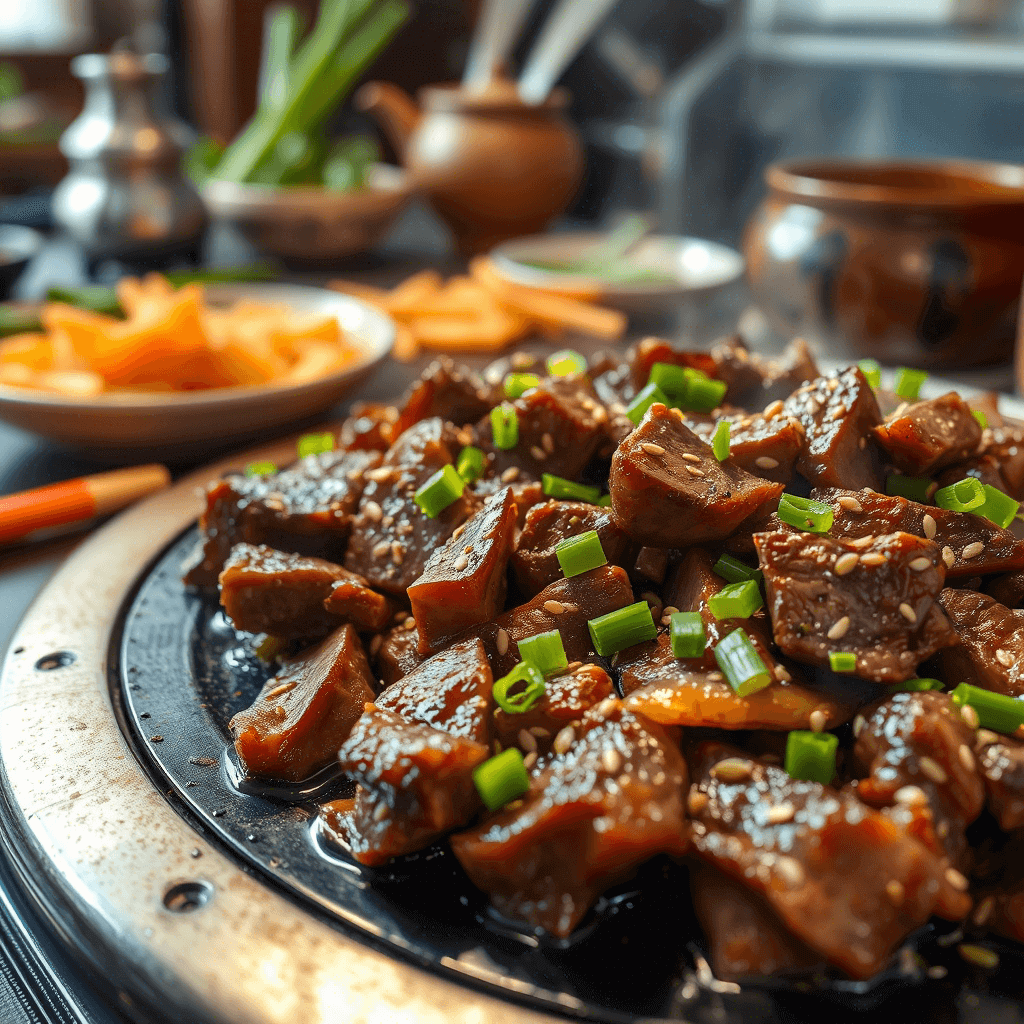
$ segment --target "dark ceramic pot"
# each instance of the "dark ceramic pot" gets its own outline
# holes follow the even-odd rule
[[[819,160],[792,161],[769,166],[765,176],[770,192],[747,226],[744,246],[749,278],[755,295],[776,329],[788,335],[800,334],[838,357],[872,357],[883,363],[946,369],[1011,362],[1019,299],[1024,272],[1024,167],[980,162],[936,161],[913,163]]]

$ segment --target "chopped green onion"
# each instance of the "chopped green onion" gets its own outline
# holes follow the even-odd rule
[[[726,382],[713,379],[697,370],[688,370],[689,383],[682,408],[688,411],[705,412],[710,412],[719,406],[724,398],[728,387]]]
[[[485,456],[481,449],[473,446],[467,446],[462,449],[457,459],[456,468],[459,475],[466,483],[471,483],[483,476],[485,466]]]
[[[669,405],[669,400],[663,391],[656,384],[650,383],[640,390],[627,407],[626,416],[635,425],[639,424],[641,420],[651,406],[657,402],[665,405]]]
[[[730,452],[730,425],[727,421],[723,420],[718,423],[712,438],[712,448],[716,458],[720,463],[729,458]]]
[[[555,550],[556,556],[566,578],[576,576],[607,563],[607,559],[597,532],[592,530],[579,535],[564,539],[558,543]]]
[[[490,417],[494,445],[501,450],[510,450],[517,445],[519,436],[517,412],[514,407],[505,402],[491,410]]]
[[[247,465],[244,470],[246,477],[271,475],[277,473],[277,466],[273,462],[267,461],[257,461]]]
[[[724,553],[714,565],[713,571],[729,583],[736,583],[748,580],[754,580],[759,583],[764,579],[761,570],[750,567],[731,554]]]
[[[543,695],[545,687],[543,675],[538,667],[524,660],[504,676],[494,682],[492,690],[495,701],[503,711],[513,714],[521,714],[531,709]],[[509,692],[520,684],[525,684],[522,689],[518,689],[514,692]]]
[[[536,374],[525,372],[523,373],[509,373],[504,380],[504,394],[510,399],[516,399],[529,390],[540,385],[540,379]]]
[[[414,494],[414,501],[428,517],[435,518],[445,509],[462,496],[466,484],[452,465],[448,464],[429,478]]]
[[[986,500],[986,492],[980,481],[973,477],[967,477],[954,484],[941,488],[935,492],[934,498],[936,506],[949,510],[960,512],[970,512],[980,509]]]
[[[881,383],[881,368],[879,363],[873,359],[863,359],[858,362],[858,366],[862,372],[868,383],[874,389],[879,388]]]
[[[688,391],[689,383],[688,374],[684,367],[662,362],[652,364],[647,384],[654,384],[668,396],[674,399],[683,399]]]
[[[601,507],[611,507],[612,503],[611,494],[605,494],[597,501],[597,505]]]
[[[600,492],[599,488],[576,483],[561,477],[545,473],[542,477],[542,490],[545,495],[558,499],[579,500],[597,504],[600,498]]]
[[[717,619],[748,618],[764,605],[758,583],[754,580],[746,580],[741,582],[729,584],[707,599],[708,608]]]
[[[640,601],[588,621],[588,627],[597,653],[602,656],[610,656],[621,650],[641,642],[654,639],[657,634],[657,628],[654,622],[650,607],[646,601]]]
[[[782,521],[812,533],[827,533],[833,524],[834,512],[829,505],[810,499],[787,493],[783,493],[779,503],[777,514]]]
[[[496,811],[512,800],[525,794],[529,789],[529,779],[524,763],[522,754],[517,748],[511,747],[499,754],[483,762],[474,769],[472,777],[477,790],[486,807],[492,811]]]
[[[985,499],[982,505],[971,510],[973,514],[986,518],[1002,528],[1008,528],[1017,514],[1020,507],[1019,503],[998,489],[988,484],[983,484]]]
[[[263,661],[268,663],[274,661],[285,647],[287,642],[284,638],[277,636],[268,634],[264,638],[255,648],[255,652],[258,658]]]
[[[976,419],[982,430],[987,429],[988,425],[988,420],[986,414],[980,410],[971,410],[972,416]]]
[[[1014,734],[1024,723],[1024,701],[962,682],[951,693],[953,703],[961,707],[967,705],[971,706],[977,714],[979,725],[984,728],[1007,734]]]
[[[850,673],[856,671],[856,655],[851,652],[833,651],[829,653],[829,663],[832,671],[838,673]]]
[[[547,677],[565,669],[568,663],[561,636],[557,628],[518,641],[517,644],[521,658],[534,666],[541,672],[542,676]]]
[[[297,444],[298,457],[302,458],[307,456],[325,453],[333,450],[335,446],[335,439],[332,433],[327,432],[319,434],[307,434],[300,437]]]
[[[550,376],[568,376],[573,374],[586,372],[588,367],[586,358],[581,354],[573,350],[565,349],[552,354],[546,359],[546,367]]]
[[[788,733],[785,757],[785,769],[791,778],[801,780],[814,781],[827,786],[835,776],[838,737],[832,733],[795,730]]]
[[[889,687],[889,693],[906,692],[940,691],[944,689],[944,684],[939,680],[931,678],[913,678],[903,682],[895,684]]]
[[[931,497],[930,492],[934,490],[937,485],[928,477],[911,477],[895,473],[887,476],[885,486],[885,494],[893,496],[900,496],[921,503],[928,503]]]
[[[714,655],[717,663],[733,690],[740,696],[747,696],[764,688],[772,682],[772,677],[746,632],[741,628],[735,630],[722,639],[714,649]]]
[[[928,376],[925,371],[902,367],[897,370],[894,388],[895,395],[909,401],[915,401],[919,398],[920,388]]]
[[[706,649],[706,636],[704,624],[699,613],[695,612],[678,612],[671,615],[670,620],[670,636],[673,655],[678,658],[694,658],[703,656]]]

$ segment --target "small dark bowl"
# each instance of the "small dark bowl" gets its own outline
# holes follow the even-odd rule
[[[30,228],[14,225],[0,225],[0,300],[7,299],[16,281],[32,258],[38,253],[43,244],[43,236]]]

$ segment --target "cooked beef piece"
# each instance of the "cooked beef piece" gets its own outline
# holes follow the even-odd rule
[[[596,393],[601,401],[607,406],[621,406],[623,410],[633,398],[639,389],[634,385],[631,364],[620,357],[618,353],[602,353],[591,359],[589,373]]]
[[[353,404],[350,415],[343,421],[339,435],[339,440],[343,448],[356,450],[360,449],[386,452],[394,437],[394,426],[398,419],[398,409],[392,404],[359,402]]]
[[[498,476],[488,476],[474,483],[471,488],[478,496],[485,499],[507,488],[511,490],[513,500],[517,508],[517,528],[522,530],[528,512],[535,506],[551,500],[543,492],[542,482],[520,478],[516,478],[505,482]]]
[[[436,548],[428,560],[421,575],[407,590],[419,635],[419,651],[424,655],[436,650],[469,627],[493,618],[503,609],[506,592],[506,568],[511,554],[517,518],[517,509],[510,489],[506,488],[489,500],[461,526],[457,528],[444,546]]]
[[[974,453],[982,440],[982,430],[966,402],[954,391],[937,398],[920,401],[907,405],[873,429],[874,436],[900,471],[911,476],[931,474],[944,467],[961,461]]]
[[[1002,830],[1009,832],[1024,827],[1024,741],[980,728],[974,738],[974,751],[985,788],[987,805]]]
[[[585,664],[546,679],[544,693],[533,707],[522,713],[509,713],[498,707],[494,713],[494,723],[497,736],[503,747],[519,746],[527,755],[535,750],[543,756],[550,752],[555,736],[566,726],[575,723],[590,708],[614,694],[611,679],[603,669],[594,664]]]
[[[731,414],[719,417],[700,417],[696,414],[687,413],[687,424],[698,436],[710,443],[719,422],[724,421],[730,424],[730,462],[751,474],[786,484],[792,479],[797,458],[802,448],[804,439],[803,428],[796,419],[780,414],[768,418],[760,414]]]
[[[819,377],[820,372],[809,346],[803,338],[797,337],[792,340],[777,358],[764,361],[765,371],[761,401],[763,406],[788,398],[796,388]]]
[[[854,491],[837,488],[814,489],[810,497],[830,505],[834,511],[832,535],[856,538],[899,532],[905,532],[932,540],[939,546],[948,578],[1024,569],[1024,542],[985,518],[968,513],[956,512],[918,503],[901,497],[884,495],[867,489]]]
[[[1002,425],[994,426],[985,433],[986,451],[998,464],[1005,483],[1005,490],[1018,500],[1024,498],[1024,425],[1016,421],[1008,422]]]
[[[745,520],[778,501],[784,485],[750,475],[727,461],[719,464],[710,446],[688,429],[674,411],[656,402],[648,411],[640,425],[620,444],[612,460],[610,482],[613,515],[620,527],[636,541],[652,547],[679,547],[726,538]]]
[[[627,359],[630,363],[632,384],[637,392],[648,383],[652,367],[657,363],[665,363],[697,370],[711,377],[716,377],[716,364],[710,353],[677,349],[663,339],[649,337],[638,342],[627,354]]]
[[[247,775],[295,781],[301,781],[332,762],[355,722],[362,714],[364,704],[374,697],[373,679],[357,633],[350,624],[341,627],[312,649],[283,663],[277,675],[266,683],[253,705],[233,716],[229,724],[238,757]]]
[[[374,657],[374,664],[382,685],[389,686],[404,677],[418,667],[426,660],[426,656],[418,654],[419,637],[414,620],[411,615],[404,622],[397,625],[385,636]]]
[[[785,401],[784,412],[798,420],[804,429],[806,439],[796,467],[813,485],[856,488],[868,487],[878,491],[884,490],[881,459],[871,432],[882,420],[873,391],[858,367],[852,367],[833,377],[820,377],[796,391]]]
[[[386,454],[383,465],[369,473],[344,561],[345,567],[363,576],[375,587],[392,594],[402,595],[421,574],[428,557],[477,509],[479,501],[469,488],[435,518],[428,517],[414,501],[414,493],[436,472],[454,461],[460,449],[457,430],[438,418],[422,421],[403,433]]]
[[[711,355],[716,365],[713,375],[729,384],[726,398],[731,404],[753,411],[760,411],[775,401],[784,400],[799,386],[818,377],[819,371],[805,340],[795,338],[777,360],[767,359],[749,351],[739,335],[719,341],[712,349]]]
[[[823,964],[823,959],[789,933],[764,900],[717,869],[702,863],[691,868],[690,879],[694,910],[710,945],[710,963],[717,979],[728,981],[776,976],[802,975]]]
[[[185,581],[188,585],[213,587],[233,546],[238,543],[265,544],[278,550],[338,560],[343,557],[354,513],[364,486],[364,474],[380,464],[381,455],[370,451],[335,451],[304,457],[284,472],[263,476],[230,475],[207,488],[206,505],[199,522],[203,537],[202,557],[187,573]]]
[[[480,805],[472,775],[473,769],[491,754],[487,745],[409,720],[396,713],[368,706],[337,755],[342,768],[360,784],[353,803],[327,804],[322,813],[322,822],[349,846],[354,857],[364,865],[380,865],[391,858],[423,848],[444,833],[467,823]]]
[[[511,562],[514,577],[519,590],[524,597],[531,598],[564,575],[556,555],[556,547],[563,540],[592,530],[597,532],[609,563],[623,565],[631,542],[615,523],[609,509],[584,502],[548,501],[529,510]]]
[[[694,852],[737,881],[760,894],[796,937],[857,979],[876,974],[903,938],[934,914],[955,920],[970,910],[971,900],[945,877],[945,864],[923,845],[851,795],[814,782],[792,779],[782,768],[757,762],[736,748],[708,742],[697,750],[694,785],[688,799]]]
[[[687,778],[686,767],[676,746],[660,728],[623,709],[619,702],[610,698],[586,713],[576,728],[569,748],[542,761],[524,799],[451,839],[452,850],[475,885],[487,893],[500,913],[561,937],[568,936],[601,891],[629,877],[640,864],[661,852],[680,856],[686,850],[684,801]]]
[[[483,644],[474,637],[433,656],[389,686],[377,697],[375,703],[380,710],[394,712],[407,719],[487,745],[491,742],[493,718],[491,711],[493,678]]]
[[[946,576],[937,544],[903,532],[850,542],[825,535],[780,532],[755,535],[776,644],[787,654],[801,662],[829,668],[829,652],[853,652],[856,656],[854,675],[877,682],[898,683],[914,676],[918,664],[942,648],[956,643],[956,635],[936,601]]]
[[[983,809],[984,791],[973,754],[974,732],[965,722],[947,694],[932,691],[895,693],[864,712],[865,725],[859,725],[853,754],[854,770],[864,777],[857,785],[857,797],[876,808],[902,802],[912,804],[920,800],[917,793],[904,787],[915,787],[925,794],[931,810],[933,833],[957,866],[965,866],[966,843],[965,829]]]
[[[264,632],[285,639],[321,637],[345,622],[350,622],[359,630],[376,631],[384,628],[391,617],[387,599],[368,587],[364,579],[327,560],[279,552],[264,545],[239,544],[233,548],[220,577],[220,601],[236,628],[253,633]]]
[[[986,595],[971,591],[945,588],[940,595],[940,602],[961,642],[942,654],[942,671],[945,679],[955,681],[966,680],[975,685],[1014,697],[1024,696],[1024,610],[1008,608]]]
[[[636,555],[633,567],[633,573],[655,584],[663,583],[668,570],[669,551],[665,549],[648,547],[642,547]]]
[[[489,396],[482,380],[466,367],[457,365],[449,357],[442,357],[433,361],[409,389],[400,405],[400,412],[394,437],[421,420],[436,417],[459,426],[473,423],[488,413],[490,406]]]
[[[1007,483],[998,462],[992,455],[985,454],[952,465],[939,472],[935,479],[935,489],[957,483],[967,477],[972,477],[1005,493],[1010,493],[1011,489]]]
[[[992,578],[983,588],[985,593],[992,597],[998,602],[1012,609],[1024,608],[1024,572],[1016,571]]]

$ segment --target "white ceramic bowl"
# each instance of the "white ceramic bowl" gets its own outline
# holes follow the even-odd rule
[[[597,248],[608,237],[604,233],[590,232],[529,236],[504,243],[493,250],[491,256],[495,270],[506,279],[522,285],[588,294],[599,292],[602,304],[634,312],[675,303],[688,296],[720,289],[742,277],[745,266],[743,257],[736,251],[718,243],[684,236],[650,235],[639,242],[625,259],[639,269],[655,272],[665,280],[644,280],[628,283],[546,270],[530,266],[529,262],[567,261],[580,258]]]
[[[230,304],[240,299],[288,305],[300,312],[336,315],[350,343],[360,349],[361,359],[341,371],[319,379],[300,384],[268,385],[172,393],[111,393],[80,400],[37,390],[0,386],[0,418],[19,427],[67,443],[96,449],[173,451],[216,443],[241,443],[264,432],[326,412],[348,392],[364,382],[377,365],[388,356],[394,341],[394,325],[385,315],[354,298],[323,289],[285,284],[207,285],[206,296],[211,304]]]

